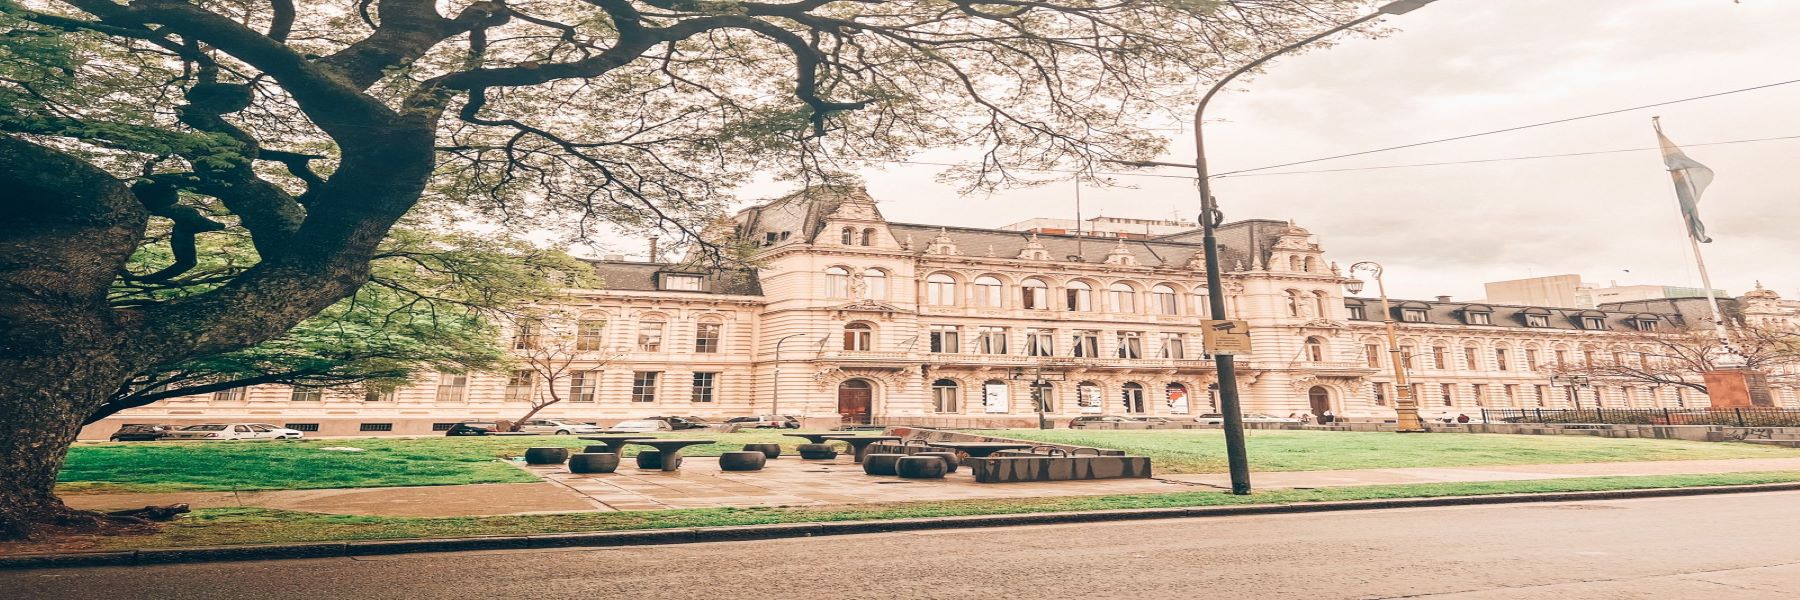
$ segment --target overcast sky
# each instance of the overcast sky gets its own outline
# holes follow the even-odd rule
[[[1349,39],[1334,47],[1278,60],[1261,76],[1235,85],[1209,107],[1208,144],[1216,173],[1495,129],[1791,80],[1800,78],[1799,0],[1441,0],[1388,23],[1400,30],[1381,40]],[[1386,265],[1389,289],[1396,296],[1479,298],[1485,281],[1577,272],[1593,283],[1699,285],[1667,174],[1654,150],[1586,156],[1444,166],[1218,179],[1215,189],[1227,218],[1290,218],[1313,231],[1334,261],[1376,260]],[[1280,170],[1329,169],[1654,147],[1650,116],[1661,115],[1666,133],[1718,174],[1701,205],[1714,243],[1703,246],[1716,286],[1740,294],[1759,279],[1786,297],[1800,297],[1800,153],[1800,139],[1708,146],[1700,143],[1800,135],[1800,82],[1784,86],[1469,140],[1298,166]],[[969,198],[933,181],[936,167],[900,166],[864,173],[889,220],[995,227],[1034,216],[1071,217],[1075,208],[1072,183]],[[1088,216],[1165,217],[1176,211],[1191,219],[1196,205],[1190,182],[1176,179],[1117,177],[1134,189],[1083,188],[1083,206]],[[1191,162],[1192,150],[1185,132],[1170,132],[1180,140],[1165,160]],[[741,195],[754,199],[782,192],[781,188],[756,186]],[[920,160],[958,159],[940,151]]]

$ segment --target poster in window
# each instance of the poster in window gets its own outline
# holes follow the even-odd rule
[[[1008,403],[1007,384],[998,382],[985,383],[983,397],[984,413],[1008,413]]]

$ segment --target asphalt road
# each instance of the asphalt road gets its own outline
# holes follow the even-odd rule
[[[1800,592],[1800,492],[1616,501],[1396,510],[982,529],[609,549],[403,555],[387,557],[0,572],[0,598],[466,598],[813,598],[824,600],[895,598],[1440,598],[1467,599],[1616,598],[1797,598]]]

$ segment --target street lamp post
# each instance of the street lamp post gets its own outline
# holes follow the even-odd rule
[[[1398,421],[1396,431],[1402,433],[1413,433],[1424,432],[1419,416],[1417,403],[1408,381],[1402,352],[1397,342],[1396,325],[1382,278],[1383,269],[1380,264],[1370,261],[1363,261],[1351,265],[1348,272],[1353,276],[1357,270],[1369,271],[1376,282],[1383,312],[1387,343],[1396,383],[1395,405]],[[1352,293],[1359,293],[1363,287],[1362,281],[1352,278],[1346,284],[1346,289]]]
[[[1226,320],[1225,305],[1215,229],[1222,224],[1222,216],[1210,191],[1210,177],[1205,150],[1203,131],[1204,113],[1211,99],[1229,82],[1278,56],[1383,16],[1406,14],[1435,0],[1396,0],[1378,8],[1375,12],[1337,26],[1273,51],[1238,68],[1213,84],[1200,100],[1194,111],[1193,124],[1196,159],[1193,165],[1155,161],[1107,161],[1136,166],[1169,166],[1192,168],[1196,171],[1198,192],[1202,203],[1200,218],[1206,279],[1209,290],[1209,311],[1212,320]],[[1232,493],[1239,495],[1250,494],[1251,487],[1233,355],[1215,354],[1220,410],[1223,415]]]
[[[1589,377],[1584,375],[1565,375],[1553,374],[1551,377],[1551,386],[1556,385],[1559,378],[1566,381],[1565,387],[1567,388],[1572,406],[1577,411],[1581,411],[1579,389],[1591,387],[1591,381]]]

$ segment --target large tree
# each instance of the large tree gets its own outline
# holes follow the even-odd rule
[[[1360,0],[971,1],[417,0],[0,0],[0,251],[0,474],[0,537],[25,535],[34,523],[92,520],[55,499],[53,482],[80,423],[133,378],[162,364],[243,349],[271,339],[357,291],[391,227],[410,211],[450,219],[492,215],[517,226],[556,224],[585,237],[605,224],[667,227],[686,234],[722,208],[731,186],[756,173],[800,175],[947,144],[980,148],[982,159],[957,175],[974,186],[1006,182],[1017,169],[1151,157],[1164,143],[1146,124],[1164,123],[1197,81],[1238,65],[1259,51],[1347,19]],[[173,279],[194,262],[197,238],[226,231],[250,236],[258,261],[233,277],[163,301],[117,306],[108,295],[121,278]],[[168,243],[175,261],[154,273],[129,273],[125,263],[145,243]],[[145,236],[152,223],[170,224],[166,240]]]

